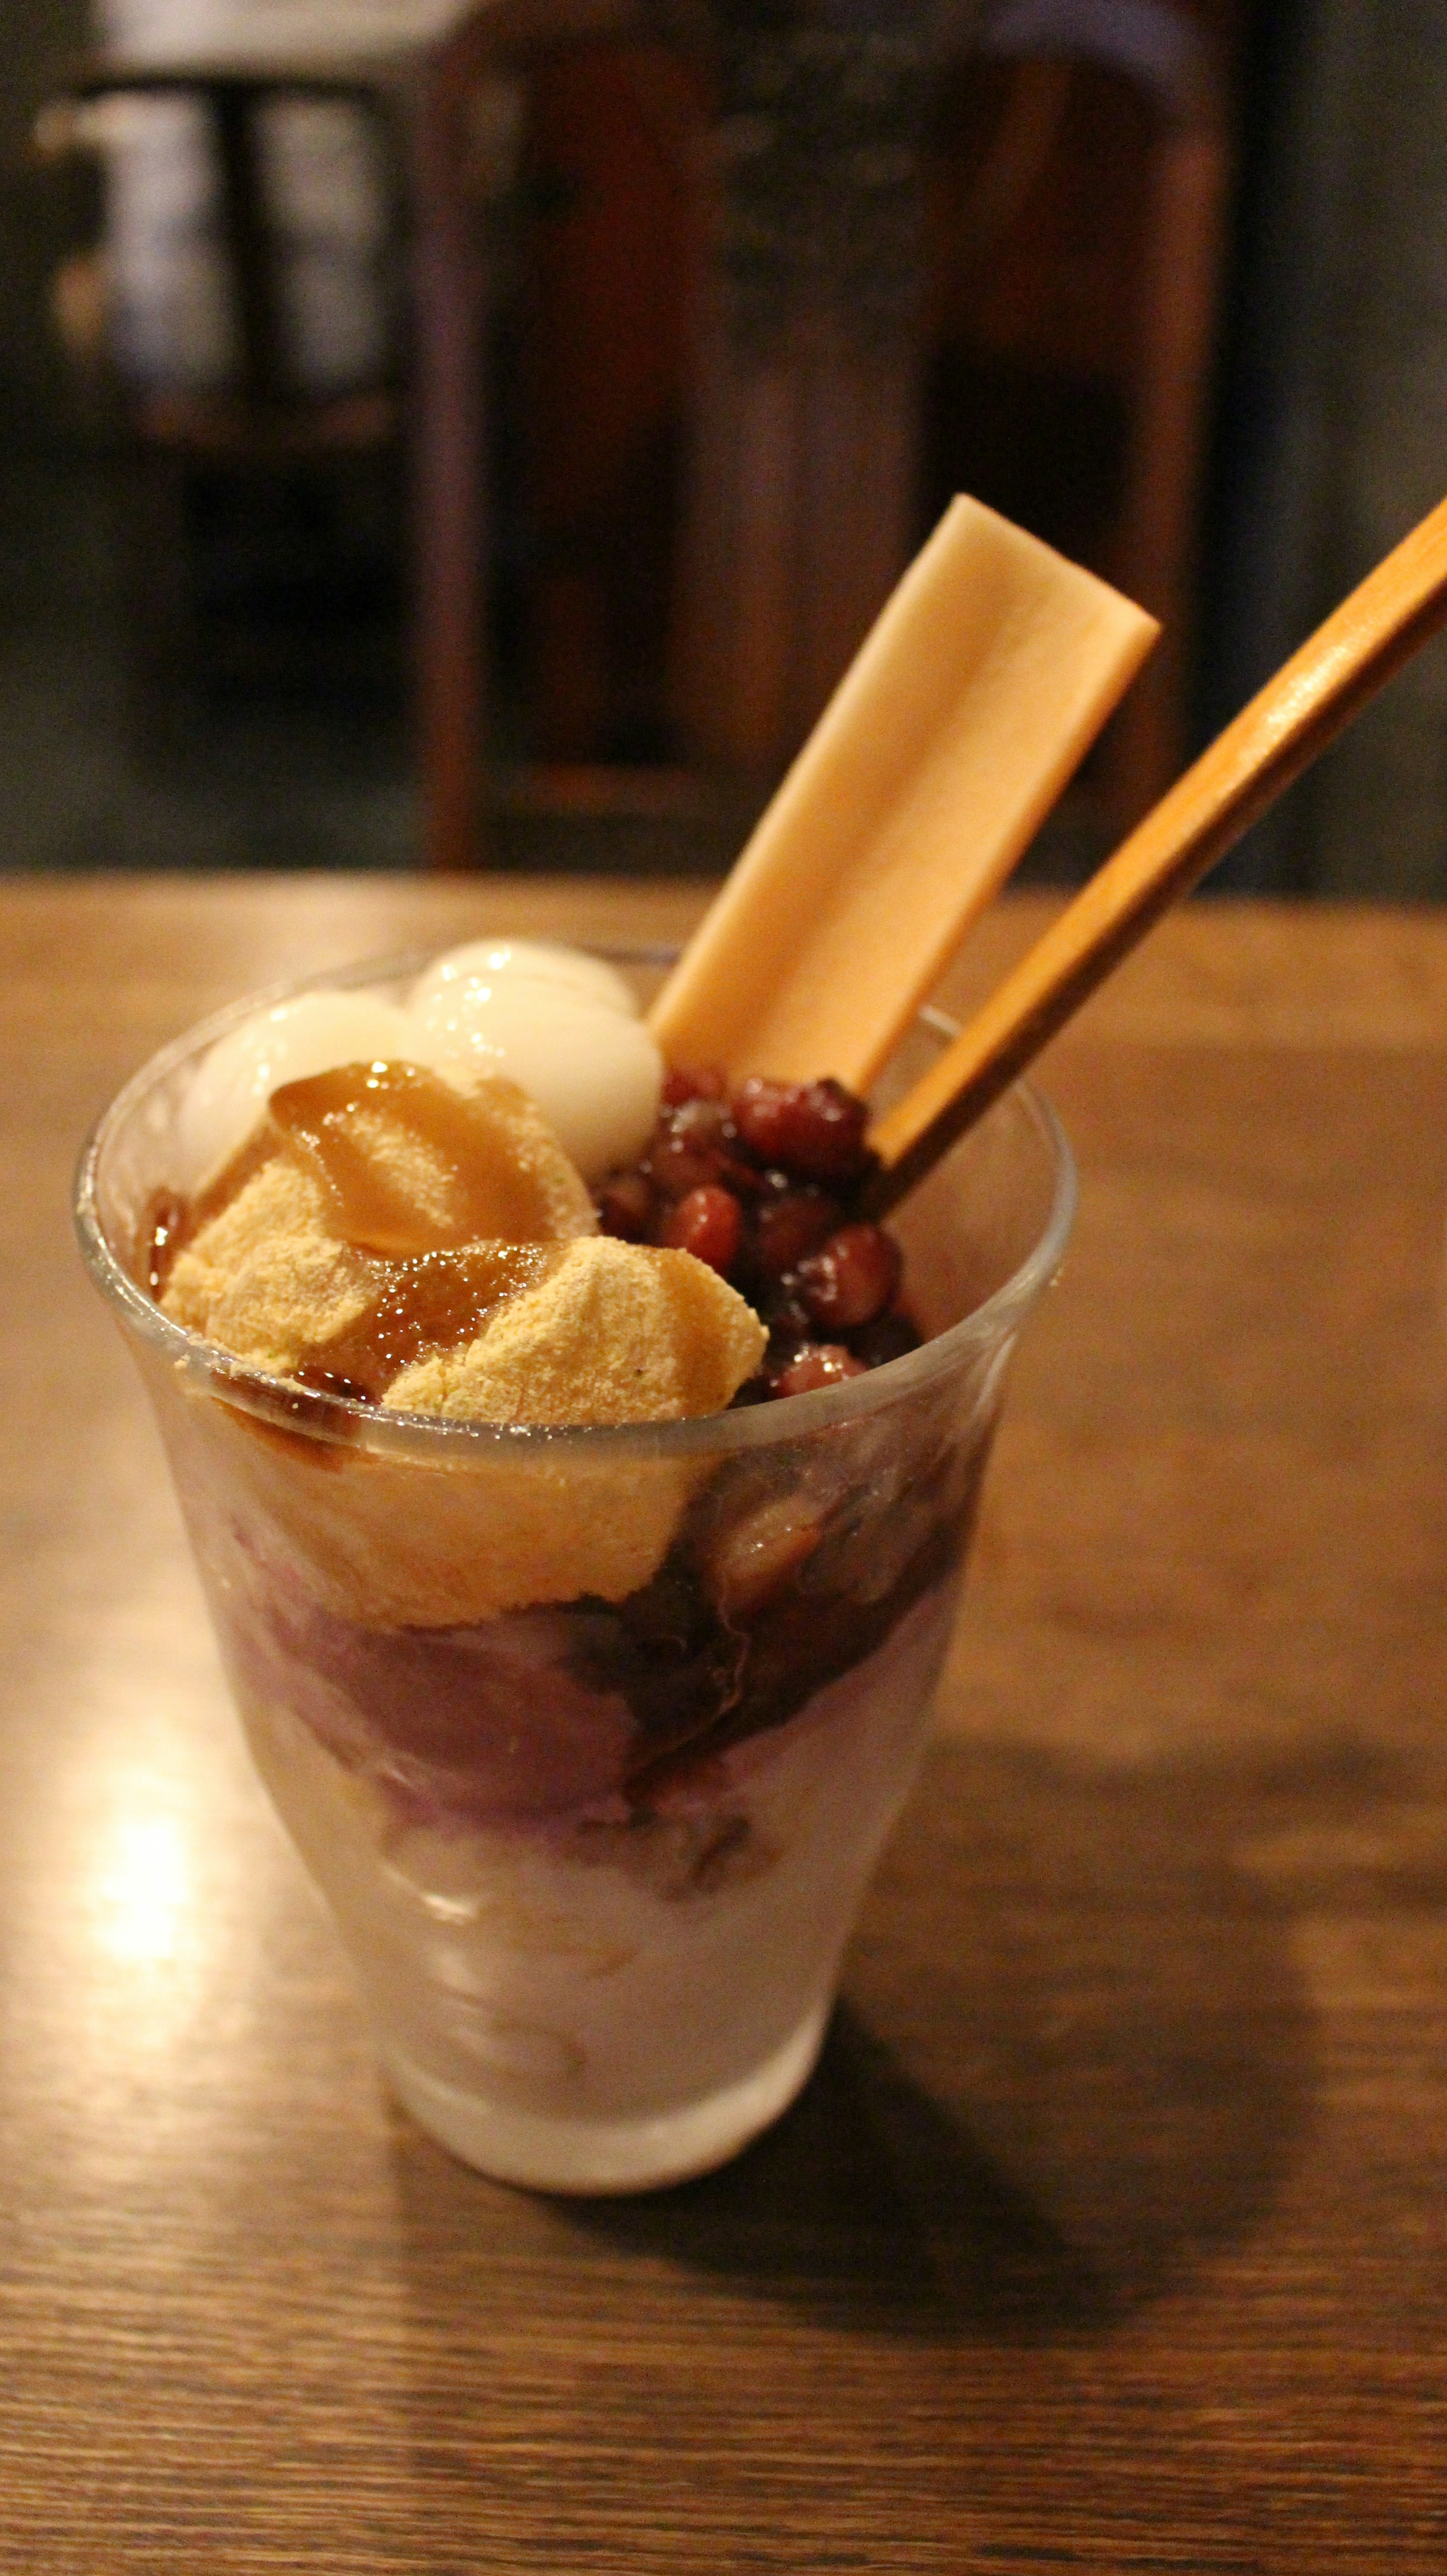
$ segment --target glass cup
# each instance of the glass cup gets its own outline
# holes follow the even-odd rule
[[[180,1190],[174,1113],[206,1048],[278,991],[241,1001],[153,1059],[103,1115],[79,1167],[76,1221],[89,1270],[120,1321],[153,1402],[227,1670],[257,1766],[351,1953],[394,2090],[427,2131],[493,2177],[558,2192],[617,2192],[667,2184],[721,2164],[786,2108],[814,2066],[856,1907],[913,1776],[946,1647],[1007,1364],[1023,1321],[1059,1264],[1074,1208],[1073,1163],[1054,1113],[1024,1087],[1006,1097],[894,1214],[910,1306],[928,1341],[872,1372],[811,1393],[675,1424],[543,1429],[388,1414],[260,1374],[170,1323],[141,1283],[156,1194]],[[920,1071],[948,1026],[921,1024],[891,1073],[896,1089]],[[322,980],[402,992],[419,959]]]

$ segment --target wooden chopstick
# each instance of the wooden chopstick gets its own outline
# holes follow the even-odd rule
[[[995,991],[946,1052],[871,1134],[884,1165],[870,1191],[870,1213],[881,1214],[907,1192],[1010,1084],[1167,909],[1188,892],[1447,619],[1447,505],[1444,500],[1374,569],[1169,790]]]

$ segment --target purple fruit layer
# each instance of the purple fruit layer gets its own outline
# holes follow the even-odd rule
[[[646,1589],[616,1607],[587,1597],[565,1608],[535,1608],[465,1628],[375,1631],[344,1621],[310,1600],[290,1568],[263,1565],[248,1548],[250,1582],[231,1590],[221,1612],[243,1690],[262,1704],[292,1709],[347,1769],[367,1771],[405,1820],[441,1830],[637,1816],[703,1782],[723,1750],[782,1726],[825,1686],[873,1654],[916,1601],[943,1581],[963,1554],[959,1522],[936,1522],[884,1598],[867,1603],[788,1588],[747,1625],[728,1626],[707,1600],[689,1566],[675,1556]]]

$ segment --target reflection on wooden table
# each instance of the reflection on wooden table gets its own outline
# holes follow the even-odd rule
[[[488,926],[597,938],[677,937],[700,907],[698,888],[372,880],[11,884],[5,925],[7,1452],[0,1889],[4,2255],[0,2259],[0,2568],[85,2569],[933,2568],[1051,2564],[1239,2570],[1440,2566],[1447,2020],[1447,1442],[1442,1256],[1447,1194],[1447,925],[1428,917],[1198,907],[1166,924],[1043,1067],[1082,1157],[1084,1208],[1067,1275],[1021,1354],[931,1762],[869,1904],[823,2069],[792,2115],[728,2172],[657,2199],[574,2206],[495,2188],[428,2145],[385,2100],[336,1943],[245,1764],[139,1390],[67,1243],[67,1178],[83,1125],[147,1050],[248,983]],[[1040,907],[1020,902],[985,925],[973,978],[1025,943]]]

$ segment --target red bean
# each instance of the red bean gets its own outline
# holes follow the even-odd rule
[[[876,1162],[865,1141],[866,1107],[835,1080],[806,1083],[749,1078],[730,1102],[719,1068],[687,1065],[669,1072],[650,1147],[634,1169],[612,1174],[596,1195],[602,1229],[623,1239],[689,1250],[744,1290],[770,1332],[765,1361],[738,1401],[830,1383],[917,1347],[918,1334],[895,1300],[901,1270],[897,1248],[877,1227],[850,1219],[854,1191]]]
[[[666,1197],[677,1200],[693,1188],[713,1183],[729,1188],[735,1195],[752,1195],[760,1188],[760,1175],[739,1153],[736,1132],[725,1103],[697,1097],[662,1113],[642,1166]]]
[[[765,1283],[752,1300],[757,1311],[773,1337],[780,1345],[790,1340],[802,1341],[813,1337],[813,1318],[797,1289],[795,1280],[791,1277],[779,1282]]]
[[[647,1175],[635,1169],[622,1171],[610,1176],[596,1195],[601,1231],[605,1234],[630,1242],[647,1242],[653,1225],[657,1197]]]
[[[671,1067],[664,1072],[661,1094],[662,1105],[674,1108],[696,1098],[723,1101],[727,1095],[727,1078],[722,1068],[715,1066]]]
[[[734,1133],[723,1103],[696,1097],[662,1114],[645,1160],[646,1170],[667,1199],[680,1199],[691,1190],[717,1181]]]
[[[834,1080],[805,1083],[776,1081],[757,1076],[747,1078],[731,1102],[733,1121],[741,1141],[760,1163],[778,1166],[794,1177],[822,1181],[850,1181],[860,1178],[872,1159],[864,1141],[868,1114],[866,1105]]]
[[[804,1345],[790,1365],[773,1380],[773,1394],[780,1398],[808,1392],[867,1373],[865,1364],[841,1345]]]
[[[852,1348],[868,1369],[874,1369],[920,1347],[922,1336],[907,1314],[899,1309],[891,1309],[851,1335]]]
[[[670,1209],[659,1238],[665,1247],[687,1251],[725,1276],[738,1252],[743,1220],[739,1202],[728,1189],[706,1184],[692,1190]]]
[[[796,1267],[805,1255],[818,1248],[837,1226],[843,1213],[837,1200],[814,1188],[805,1187],[762,1199],[754,1212],[749,1247],[752,1267],[765,1279],[777,1280]]]
[[[867,1324],[891,1305],[900,1278],[901,1256],[893,1240],[876,1225],[859,1223],[841,1227],[815,1252],[798,1264],[798,1293],[812,1318],[838,1332]]]

